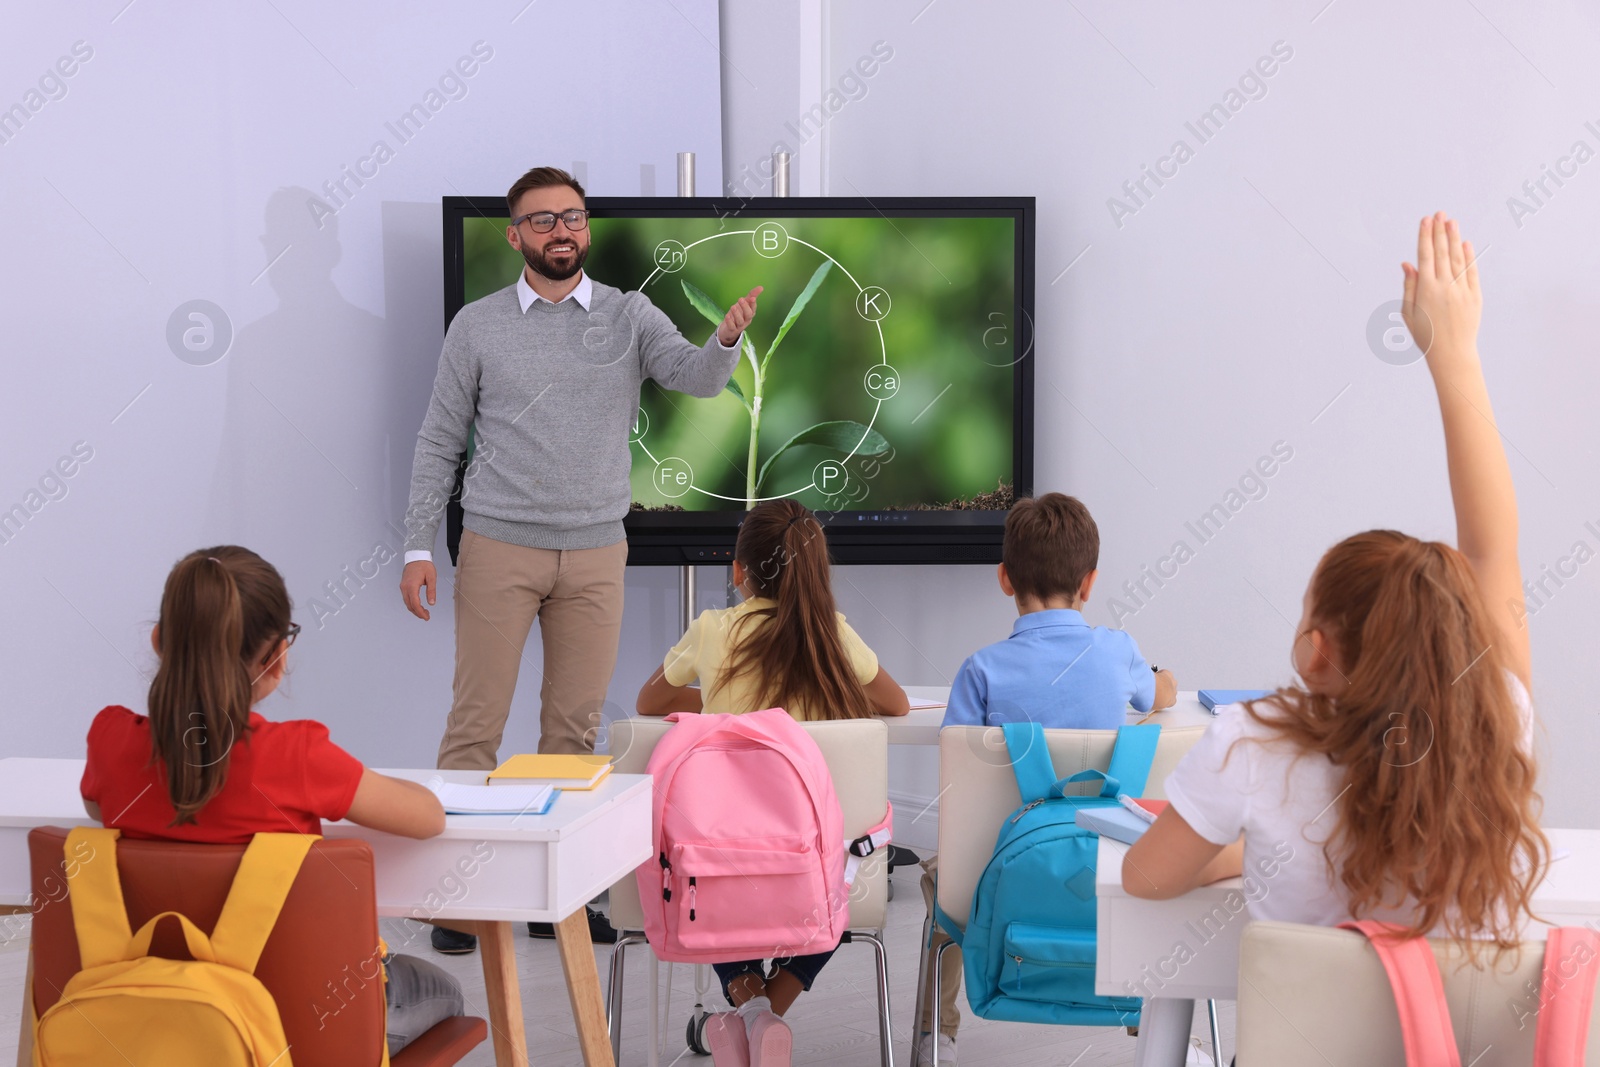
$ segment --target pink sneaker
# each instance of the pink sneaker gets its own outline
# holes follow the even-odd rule
[[[790,1067],[793,1041],[792,1031],[782,1018],[769,1011],[760,1013],[751,1025],[748,1039],[750,1067]]]
[[[708,1047],[712,1055],[715,1067],[750,1067],[750,1052],[745,1024],[736,1011],[711,1014],[706,1022],[703,1033]]]

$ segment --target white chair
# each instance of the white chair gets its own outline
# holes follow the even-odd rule
[[[800,724],[818,745],[829,768],[841,806],[845,834],[854,839],[882,821],[888,808],[888,736],[885,724],[876,718]],[[864,859],[850,893],[847,930],[841,943],[863,942],[873,947],[878,985],[877,1009],[882,1067],[892,1067],[887,962],[882,936],[888,899],[887,848]],[[636,880],[632,875],[611,886],[609,918],[619,935],[612,956],[607,1008],[614,1058],[620,1056],[621,1016],[625,952],[631,945],[646,944]],[[633,718],[615,721],[610,728],[610,747],[618,773],[644,773],[654,747],[672,726],[659,719]],[[649,1035],[652,1064],[659,1044],[656,1014],[652,1007]]]
[[[939,732],[940,770],[937,901],[944,913],[964,931],[968,920],[973,896],[994,849],[999,827],[1022,803],[1002,731],[999,727],[951,726]],[[1085,769],[1108,769],[1117,731],[1048,729],[1044,735],[1057,776],[1066,777]],[[1164,782],[1184,754],[1199,740],[1206,726],[1163,727],[1143,796],[1164,799]],[[911,1032],[913,1053],[926,997],[932,996],[936,1014],[941,982],[936,960],[931,991],[919,962],[919,983]],[[932,916],[925,921],[922,946],[931,944]],[[1088,795],[1098,791],[1099,782],[1079,784],[1077,791]],[[1213,1046],[1219,1041],[1215,1005],[1211,1009]],[[939,949],[940,956],[953,942],[947,942]]]
[[[1393,992],[1379,958],[1363,934],[1332,928],[1266,921],[1248,924],[1241,936],[1237,1050],[1240,1067],[1301,1063],[1346,1067],[1406,1067]],[[1429,939],[1439,967],[1462,1065],[1490,1066],[1532,1063],[1544,943],[1531,941],[1495,963],[1492,955],[1480,957],[1480,967],[1466,966],[1466,952],[1452,941]],[[1590,1025],[1583,1062],[1600,1064],[1600,1026]]]

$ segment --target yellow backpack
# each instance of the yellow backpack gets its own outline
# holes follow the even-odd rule
[[[314,837],[302,834],[258,833],[246,850],[222,911],[209,938],[184,915],[169,910],[150,919],[136,934],[131,931],[116,865],[117,830],[79,827],[69,832],[66,855],[79,856],[80,841],[89,844],[92,856],[68,883],[82,970],[67,983],[60,998],[36,1023],[34,1067],[81,1067],[128,1063],[140,1067],[293,1067],[280,1016],[272,996],[252,973]],[[148,956],[155,927],[169,915],[180,921],[192,961]]]

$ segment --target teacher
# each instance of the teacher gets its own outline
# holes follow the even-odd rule
[[[741,334],[755,314],[759,286],[731,306],[712,338],[696,346],[642,292],[625,292],[589,278],[582,268],[591,244],[584,190],[571,175],[555,167],[528,170],[509,190],[507,240],[527,262],[514,283],[461,309],[448,328],[428,410],[418,435],[408,505],[402,595],[409,611],[426,621],[436,597],[437,575],[431,551],[471,429],[476,428],[475,453],[462,485],[463,530],[454,585],[456,647],[452,705],[438,753],[439,768],[494,769],[530,627],[539,619],[543,650],[539,753],[590,753],[618,653],[627,549],[623,519],[631,504],[629,439],[644,378],[697,397],[713,397],[724,388],[739,358]]]

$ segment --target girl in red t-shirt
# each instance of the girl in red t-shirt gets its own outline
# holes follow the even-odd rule
[[[287,652],[300,628],[290,621],[291,602],[279,572],[254,552],[235,545],[193,551],[172,568],[151,642],[161,662],[147,696],[148,717],[115,705],[102,709],[90,727],[81,793],[90,816],[128,836],[214,843],[245,842],[256,832],[321,833],[321,819],[347,819],[373,829],[419,839],[442,832],[446,818],[437,797],[423,786],[373,772],[331,741],[326,727],[314,721],[269,722],[250,709],[276,689],[285,672]],[[454,979],[433,964],[408,956],[385,956],[389,1049],[392,1054],[440,1020],[463,1012],[462,993]]]

